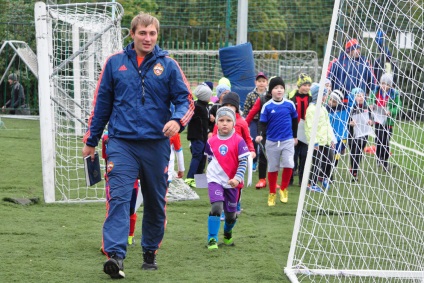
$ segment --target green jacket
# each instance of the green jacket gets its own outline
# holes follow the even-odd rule
[[[402,106],[402,103],[400,99],[400,95],[398,90],[394,89],[390,89],[386,106],[387,110],[390,112],[390,116],[387,117],[386,125],[391,126],[393,126],[397,117],[398,113]],[[368,104],[371,108],[376,105],[379,105],[379,100],[382,100],[382,96],[380,94],[380,88],[379,86],[372,92],[371,92],[367,102],[368,102]]]
[[[330,121],[328,113],[323,103],[321,106],[319,119],[317,127],[317,131],[316,138],[314,143],[320,146],[331,145],[331,142],[336,142],[336,139]],[[305,123],[305,134],[308,141],[310,141],[310,137],[312,129],[314,122],[314,116],[317,108],[315,103],[310,103],[308,107],[306,112]]]

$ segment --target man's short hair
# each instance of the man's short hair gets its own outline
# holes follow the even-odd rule
[[[158,34],[159,32],[160,26],[159,21],[157,18],[149,14],[141,12],[132,19],[131,24],[131,30],[134,34],[136,30],[138,25],[144,26],[146,27],[152,24],[153,25],[156,27]]]

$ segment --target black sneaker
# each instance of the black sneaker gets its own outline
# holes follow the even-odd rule
[[[142,269],[145,270],[156,270],[158,269],[156,261],[156,256],[155,251],[146,251],[148,252],[143,252],[143,260]]]
[[[104,264],[104,272],[109,275],[112,279],[118,279],[125,278],[125,274],[123,270],[124,270],[123,259],[115,255],[114,255],[108,259]]]

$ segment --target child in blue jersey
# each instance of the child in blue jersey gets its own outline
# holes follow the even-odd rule
[[[250,154],[248,147],[242,137],[236,134],[234,127],[236,120],[236,114],[231,108],[223,106],[219,108],[216,114],[216,122],[218,129],[218,134],[213,136],[208,140],[206,145],[205,154],[209,156],[210,161],[207,170],[208,191],[211,205],[211,209],[208,220],[208,249],[213,250],[218,248],[218,235],[220,227],[220,216],[223,209],[225,213],[224,234],[224,244],[229,245],[233,245],[232,231],[237,219],[236,211],[240,190],[243,186],[243,182],[244,176],[247,166],[248,157]]]
[[[267,140],[265,144],[266,154],[268,162],[268,175],[269,187],[268,206],[275,206],[277,181],[278,177],[278,171],[283,167],[280,191],[280,201],[284,203],[288,203],[288,186],[292,175],[294,164],[294,147],[297,143],[298,115],[294,103],[284,97],[285,87],[285,83],[281,77],[275,77],[270,80],[268,92],[272,94],[272,99],[263,105],[261,112],[259,123],[259,132],[266,133]],[[256,141],[258,144],[264,138],[261,136],[257,136]]]

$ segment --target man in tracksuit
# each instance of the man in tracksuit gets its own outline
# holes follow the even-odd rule
[[[103,228],[103,248],[109,259],[104,264],[104,272],[114,278],[124,278],[123,261],[125,259],[129,226],[129,213],[131,196],[135,179],[139,176],[144,202],[144,209],[142,225],[143,270],[157,270],[156,253],[163,238],[166,221],[165,211],[168,173],[168,164],[170,156],[169,138],[183,130],[193,115],[194,105],[189,85],[177,62],[171,58],[156,44],[159,30],[159,20],[148,14],[141,13],[133,18],[130,31],[133,41],[124,50],[109,57],[106,61],[95,91],[93,104],[94,108],[89,119],[89,128],[83,139],[85,145],[82,151],[83,156],[93,156],[107,122],[109,137],[107,152],[108,158],[107,171],[110,187],[110,192],[107,215]],[[171,103],[176,107],[172,116],[170,108]]]
[[[346,105],[350,92],[355,88],[361,88],[368,94],[375,88],[375,78],[370,63],[365,56],[361,55],[361,47],[357,39],[351,39],[345,43],[345,50],[341,52],[337,60],[332,60],[331,68],[327,75],[331,83],[333,90],[340,90],[344,95],[344,99],[343,101]]]

